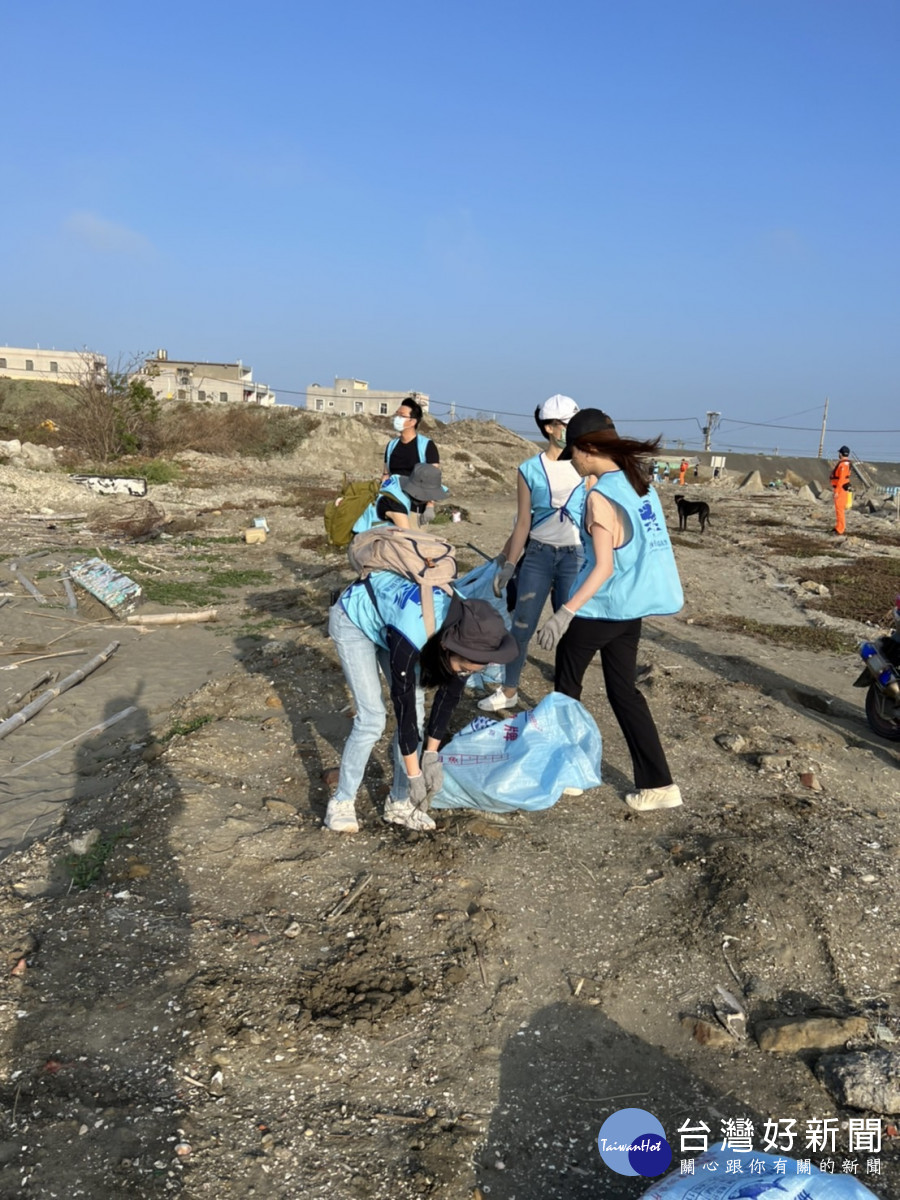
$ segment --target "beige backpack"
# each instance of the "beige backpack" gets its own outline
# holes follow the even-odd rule
[[[351,567],[363,581],[374,571],[391,571],[419,585],[426,634],[430,638],[435,631],[434,596],[431,588],[438,588],[451,596],[455,595],[453,585],[457,577],[457,567],[454,547],[444,539],[421,530],[406,530],[384,527],[378,527],[356,535],[348,548],[348,559]]]

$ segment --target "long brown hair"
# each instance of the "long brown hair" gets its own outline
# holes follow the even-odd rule
[[[636,439],[620,437],[617,433],[604,430],[584,434],[573,443],[583,452],[589,455],[601,455],[612,459],[625,474],[630,484],[639,496],[644,496],[649,490],[648,474],[644,460],[656,455],[661,442],[660,436],[651,441],[640,441]]]

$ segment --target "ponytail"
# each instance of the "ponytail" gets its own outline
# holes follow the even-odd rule
[[[586,454],[604,456],[612,459],[623,472],[634,490],[640,496],[645,496],[649,490],[649,484],[645,460],[654,456],[658,450],[661,442],[661,437],[648,441],[620,437],[618,434],[603,431],[586,434],[576,440],[575,445]]]

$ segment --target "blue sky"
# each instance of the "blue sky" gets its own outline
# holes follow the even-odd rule
[[[900,120],[900,3],[888,0],[494,0],[439,5],[390,0],[118,3],[14,3],[5,15],[0,344],[91,348],[116,358],[167,347],[170,357],[244,361],[286,401],[310,383],[357,375],[374,387],[425,390],[438,414],[493,415],[526,432],[534,405],[557,390],[607,410],[628,433],[679,436],[696,446],[706,410],[723,413],[714,445],[815,453],[824,397],[830,397],[828,454],[845,440],[864,457],[900,459]]]

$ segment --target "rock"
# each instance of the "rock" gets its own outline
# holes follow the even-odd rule
[[[681,1019],[682,1027],[686,1029],[699,1044],[710,1046],[714,1048],[734,1048],[735,1040],[724,1028],[713,1022],[697,1017],[686,1016]]]
[[[790,765],[790,760],[787,756],[772,754],[761,754],[758,758],[757,763],[760,770],[766,770],[776,772],[787,770]]]
[[[166,751],[166,744],[158,742],[152,742],[142,751],[141,758],[146,763],[152,762],[163,755]]]
[[[797,494],[798,499],[809,502],[814,502],[817,500],[817,496],[809,485],[805,484],[800,487]]]
[[[295,806],[285,801],[275,798],[265,798],[264,805],[265,809],[272,815],[277,817],[288,818],[296,816],[297,810]]]
[[[26,466],[32,469],[47,470],[55,468],[56,462],[53,450],[49,447],[41,446],[26,442],[22,444],[19,457]]]
[[[11,439],[4,441],[0,441],[0,455],[7,457],[15,457],[20,455],[22,450],[22,444],[19,439]]]
[[[737,754],[744,750],[747,744],[746,739],[741,734],[724,732],[716,735],[714,739],[717,745],[729,752]]]
[[[766,490],[762,482],[761,476],[759,470],[754,470],[748,474],[739,486],[737,490],[744,493],[753,494],[764,494]]]
[[[841,1047],[851,1038],[864,1036],[868,1030],[868,1021],[862,1017],[838,1018],[815,1018],[784,1019],[760,1024],[755,1031],[758,1044],[765,1052],[788,1053],[814,1049],[826,1050]]]
[[[823,1056],[816,1068],[816,1074],[841,1106],[889,1114],[900,1113],[900,1052],[879,1049],[868,1051]]]
[[[101,835],[101,830],[98,828],[92,828],[81,835],[70,838],[70,847],[73,854],[80,855],[84,855],[95,845]]]
[[[823,789],[821,783],[813,772],[803,772],[799,777],[801,784],[810,789],[820,793]]]

